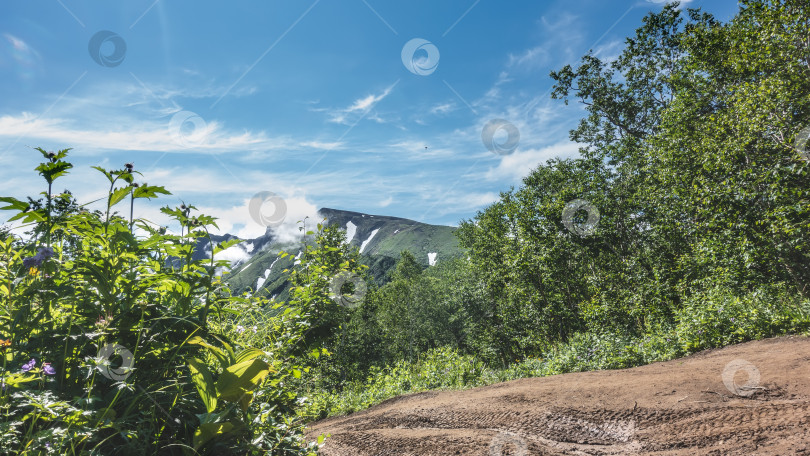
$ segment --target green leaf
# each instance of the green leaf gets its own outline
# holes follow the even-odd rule
[[[212,336],[220,342],[227,352],[229,356],[230,362],[228,365],[233,364],[235,364],[235,361],[236,357],[234,352],[230,344],[229,344],[220,338],[216,336]],[[225,367],[225,365],[222,366]]]
[[[105,175],[112,185],[113,181],[114,183],[114,178],[110,172],[99,166],[92,166],[92,168],[97,170]]]
[[[217,381],[216,386],[218,397],[222,400],[234,402],[240,401],[244,395],[257,387],[260,383],[270,372],[270,365],[264,361],[258,359],[254,359],[236,364],[225,369]]]
[[[217,405],[216,389],[210,372],[203,362],[196,357],[188,361],[188,365],[191,372],[191,380],[195,385],[206,408],[209,413],[213,412]]]
[[[238,402],[240,408],[243,412],[247,412],[251,402],[253,398],[253,392],[245,392],[240,398]]]
[[[243,241],[239,239],[232,239],[230,240],[218,243],[214,248],[213,253],[215,255],[220,252],[229,248],[234,245],[238,244]]]
[[[153,198],[158,196],[158,194],[171,195],[171,193],[162,186],[150,186],[144,185],[139,187],[135,188],[133,195],[134,198]]]
[[[188,341],[189,344],[199,345],[204,347],[208,349],[217,359],[220,363],[222,368],[228,367],[231,363],[226,354],[223,350],[206,342],[199,336],[195,336]]]
[[[207,423],[201,424],[199,428],[195,432],[193,439],[193,445],[195,450],[200,448],[213,438],[227,434],[233,431],[235,428],[234,424],[230,422],[225,422],[223,423]]]
[[[26,202],[22,201],[12,197],[0,197],[0,202],[4,202],[9,204],[8,206],[0,207],[0,210],[17,210],[21,211],[26,209],[30,205]]]
[[[122,200],[131,193],[132,187],[127,186],[120,188],[114,190],[110,197],[109,204],[110,208],[116,204]]]
[[[57,178],[67,174],[67,170],[74,166],[68,162],[60,161],[43,163],[35,168],[46,180],[48,183],[52,183]]]
[[[238,353],[235,358],[235,364],[236,364],[254,359],[264,355],[263,351],[256,348],[247,348]]]
[[[16,210],[19,212],[6,221],[14,221],[22,219],[24,223],[28,223],[44,221],[45,219],[40,211],[32,210],[25,212],[29,207],[29,203],[18,200],[12,197],[0,197],[0,202],[8,203],[8,205],[0,208],[0,210]]]
[[[65,157],[66,157],[71,148],[66,148],[68,149],[63,149],[57,152],[53,152],[55,155],[52,160],[60,160]],[[40,147],[35,148],[35,150],[39,151],[45,159],[51,160],[51,157],[49,157],[50,152]]]
[[[13,374],[3,379],[6,385],[13,388],[21,386],[21,385],[35,381],[39,379],[39,376],[31,374]]]

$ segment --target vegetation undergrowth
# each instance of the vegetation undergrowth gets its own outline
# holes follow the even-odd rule
[[[340,392],[313,391],[299,411],[304,420],[313,420],[355,412],[400,395],[435,390],[460,390],[523,378],[547,376],[575,372],[635,367],[655,362],[672,360],[700,350],[787,334],[810,334],[810,300],[790,299],[789,295],[755,292],[742,298],[715,289],[706,300],[696,300],[677,316],[677,326],[655,328],[643,336],[590,331],[575,334],[566,342],[556,344],[541,356],[518,360],[506,368],[491,367],[480,357],[446,347],[429,350],[413,362],[402,360],[384,368],[372,367],[367,378],[346,383]]]
[[[187,205],[162,209],[182,227],[178,235],[132,215],[137,200],[167,193],[164,188],[136,183],[133,167],[100,171],[110,184],[102,210],[89,212],[67,193],[53,194],[53,181],[68,172],[67,151],[41,152],[47,160],[37,169],[48,185],[39,200],[0,199],[31,231],[25,240],[0,230],[0,345],[3,355],[0,395],[0,445],[8,454],[311,454],[318,447],[302,438],[306,421],[361,409],[403,393],[472,387],[518,378],[597,369],[625,368],[679,357],[699,350],[785,334],[806,334],[810,329],[810,27],[810,3],[797,0],[742,0],[739,13],[726,24],[696,9],[680,9],[676,3],[648,15],[617,58],[606,62],[589,52],[579,64],[552,72],[552,98],[583,103],[586,114],[569,137],[581,146],[579,157],[547,160],[470,220],[462,221],[456,233],[466,256],[422,269],[411,252],[403,252],[385,284],[366,283],[358,249],[347,245],[345,232],[335,225],[302,226],[304,250],[291,261],[289,299],[283,304],[247,295],[234,297],[216,272],[228,266],[213,256],[233,243],[215,245],[211,257],[193,262],[194,248],[216,222]],[[113,206],[129,202],[129,218],[113,213]]]
[[[399,394],[438,388],[463,388],[521,377],[628,367],[679,357],[698,350],[784,334],[806,334],[810,325],[810,50],[810,4],[796,0],[742,0],[738,13],[725,24],[703,11],[670,4],[646,16],[617,57],[606,61],[589,52],[579,63],[551,72],[553,99],[581,104],[586,112],[569,138],[581,146],[577,158],[552,158],[531,171],[518,187],[502,192],[499,199],[459,225],[457,236],[468,257],[423,269],[404,251],[388,283],[369,291],[362,305],[349,314],[332,337],[344,350],[329,359],[341,369],[318,368],[302,394],[310,400],[298,413],[309,419],[350,412]]]
[[[13,217],[31,230],[22,238],[5,231],[0,241],[0,386],[0,454],[123,454],[225,455],[230,454],[314,454],[317,445],[303,441],[303,423],[293,414],[298,399],[288,380],[303,375],[294,355],[307,329],[308,315],[305,307],[281,306],[262,299],[232,295],[217,273],[227,263],[213,259],[192,260],[198,239],[211,239],[207,228],[215,225],[215,218],[197,213],[192,205],[160,209],[180,225],[180,233],[170,233],[145,219],[133,218],[136,201],[170,193],[162,187],[136,182],[140,175],[130,163],[118,170],[97,169],[108,182],[101,210],[89,211],[67,191],[54,195],[53,184],[73,167],[66,159],[69,149],[53,152],[37,149],[46,160],[35,169],[48,184],[40,199],[0,198]],[[246,307],[275,315],[263,324],[264,339],[240,340],[231,329],[236,315]],[[126,202],[128,217],[120,216],[113,207]],[[234,244],[230,241],[214,246],[214,254]]]

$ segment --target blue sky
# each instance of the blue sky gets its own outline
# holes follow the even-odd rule
[[[163,185],[174,194],[139,206],[140,215],[165,224],[158,207],[187,202],[220,219],[221,230],[252,238],[266,230],[251,219],[247,203],[257,192],[273,192],[286,200],[286,229],[321,206],[410,218],[428,223],[455,225],[497,199],[499,192],[520,184],[521,178],[550,157],[576,157],[578,147],[567,139],[583,113],[582,106],[549,99],[550,71],[575,63],[590,49],[605,60],[616,57],[645,14],[661,9],[662,2],[642,0],[497,1],[493,0],[434,1],[331,0],[208,2],[173,0],[114,2],[61,0],[2,2],[0,15],[0,194],[22,198],[42,191],[42,183],[32,170],[42,158],[32,148],[71,148],[75,168],[57,187],[70,189],[84,203],[105,193],[105,179],[89,166],[117,168],[130,161],[150,185]],[[492,153],[482,141],[482,130],[493,118],[506,120],[520,136],[512,153]],[[685,6],[703,8],[725,22],[737,11],[736,2],[691,0]],[[495,129],[493,144],[507,147],[518,138],[503,128]]]

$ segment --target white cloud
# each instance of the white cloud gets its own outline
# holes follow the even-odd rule
[[[325,150],[332,150],[341,149],[345,147],[345,143],[340,141],[331,142],[315,141],[306,141],[299,144],[302,146],[316,149]]]
[[[150,97],[171,102],[176,99],[215,99],[220,97],[223,93],[227,93],[227,96],[240,97],[253,95],[258,92],[257,87],[249,85],[239,87],[228,91],[228,86],[219,86],[210,81],[198,83],[191,82],[186,85],[177,87],[171,87],[159,85],[140,87],[149,92]],[[189,70],[183,70],[184,73],[189,74]]]
[[[269,230],[276,234],[278,242],[292,242],[300,238],[302,234],[298,222],[309,216],[307,223],[308,230],[321,220],[315,205],[309,201],[307,196],[300,194],[289,194],[282,191],[277,193],[283,198],[286,206],[283,222],[277,226],[267,227],[256,222],[251,215],[249,205],[252,195],[242,199],[239,205],[196,204],[189,202],[198,209],[192,215],[201,213],[215,217],[218,228],[211,227],[210,231],[214,234],[224,234],[229,233],[243,239],[252,239],[262,236]],[[136,217],[145,218],[156,224],[172,227],[174,223],[169,217],[159,211],[159,204],[154,204],[148,207],[142,207],[136,206]],[[272,204],[266,204],[262,207],[262,211],[265,216],[273,216],[276,209]],[[231,254],[237,255],[240,253],[234,250]],[[161,205],[167,205],[164,200]],[[179,229],[173,226],[173,230]]]
[[[96,155],[101,151],[107,152],[111,150],[164,152],[173,153],[222,153],[239,152],[247,155],[266,151],[340,148],[343,143],[293,138],[288,135],[272,136],[262,130],[252,131],[225,125],[215,118],[206,118],[184,110],[173,98],[202,98],[218,94],[216,87],[206,86],[200,88],[188,87],[180,89],[166,88],[156,84],[148,85],[140,83],[94,86],[92,91],[66,95],[44,115],[31,112],[23,112],[0,116],[0,151],[16,143],[48,146],[48,142],[57,147],[67,144],[74,148],[74,155]]]
[[[216,260],[225,260],[230,261],[231,267],[235,267],[251,258],[251,252],[253,245],[247,242],[243,242],[221,251],[214,255]],[[208,252],[210,258],[210,249]]]
[[[546,65],[550,59],[550,54],[543,46],[539,46],[524,51],[521,53],[516,55],[510,53],[508,57],[508,66],[523,66],[534,67]]]
[[[216,121],[208,121],[197,130],[189,131],[179,131],[171,128],[170,119],[134,119],[117,121],[118,128],[114,129],[84,125],[74,119],[56,117],[42,118],[25,112],[16,116],[7,115],[0,117],[0,137],[14,138],[22,137],[29,141],[47,141],[59,144],[69,144],[78,150],[92,151],[113,149],[122,150],[155,151],[181,153],[197,153],[202,150],[221,152],[233,152],[251,150],[287,149],[295,145],[286,138],[270,138],[263,132],[237,132],[229,131]]]
[[[453,102],[449,102],[445,103],[441,103],[430,108],[430,113],[436,115],[443,115],[456,109],[457,104]]]
[[[387,145],[386,149],[397,151],[399,156],[412,160],[425,160],[448,159],[459,156],[455,148],[444,144],[446,138],[438,138],[434,137],[431,141],[420,141],[409,139],[403,140]],[[456,146],[459,144],[452,144]]]
[[[370,95],[362,99],[358,99],[353,105],[346,109],[346,112],[365,111],[371,108],[378,102],[387,96],[390,92],[390,87],[382,93],[378,95]]]
[[[564,11],[554,16],[545,16],[541,17],[540,21],[544,30],[554,37],[556,38],[560,38],[558,32],[572,33],[571,27],[580,20],[579,16]]]
[[[611,62],[616,60],[620,56],[624,49],[625,44],[623,40],[614,40],[598,46],[593,51],[594,55],[604,62]]]
[[[458,190],[443,194],[439,200],[435,202],[435,197],[426,201],[434,201],[435,205],[426,207],[428,211],[424,215],[428,217],[437,218],[453,213],[460,213],[472,215],[475,211],[480,209],[499,200],[501,196],[496,192],[478,192],[472,191],[466,192]]]
[[[306,195],[278,193],[284,200],[286,207],[284,219],[281,225],[268,228],[277,236],[279,242],[291,242],[299,239],[302,233],[299,229],[301,225],[297,222],[309,217],[307,224],[308,230],[322,219],[317,212],[317,207],[307,199]],[[249,209],[250,197],[242,200],[242,204],[225,209],[213,207],[203,211],[218,216],[219,234],[230,233],[244,239],[250,239],[264,235],[268,227],[258,224],[251,216]],[[276,215],[277,208],[266,204],[261,209],[266,216]]]
[[[17,53],[16,56],[21,63],[32,59],[40,60],[41,58],[38,52],[23,40],[13,35],[5,33],[3,35]]]
[[[315,108],[316,111],[327,111],[330,117],[329,121],[334,123],[347,124],[351,123],[359,117],[364,115],[373,109],[378,103],[389,95],[396,83],[388,87],[378,94],[372,94],[355,100],[351,105],[346,108],[338,109]],[[371,116],[381,124],[383,120],[377,115]]]
[[[488,170],[485,174],[485,178],[493,181],[508,180],[517,181],[529,174],[534,168],[552,158],[568,158],[578,155],[579,144],[568,141],[569,142],[562,142],[538,149],[528,149],[526,150],[519,148],[512,154],[503,156],[497,166]]]

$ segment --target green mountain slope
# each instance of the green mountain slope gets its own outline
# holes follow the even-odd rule
[[[387,281],[389,272],[395,264],[403,250],[409,250],[425,268],[440,261],[461,257],[462,251],[454,234],[455,228],[450,226],[430,225],[402,218],[324,208],[319,211],[327,226],[336,225],[347,232],[348,243],[359,249],[362,263],[368,265],[368,277],[380,286]],[[223,277],[236,293],[246,292],[257,293],[283,301],[288,298],[288,286],[286,269],[294,267],[297,254],[303,249],[300,243],[284,243],[276,242],[274,233],[269,229],[263,237],[245,241],[231,248],[229,254],[234,258],[232,271]],[[199,251],[210,253],[210,249],[201,244]],[[282,251],[292,255],[285,258],[279,258]],[[222,235],[222,239],[231,237]]]

